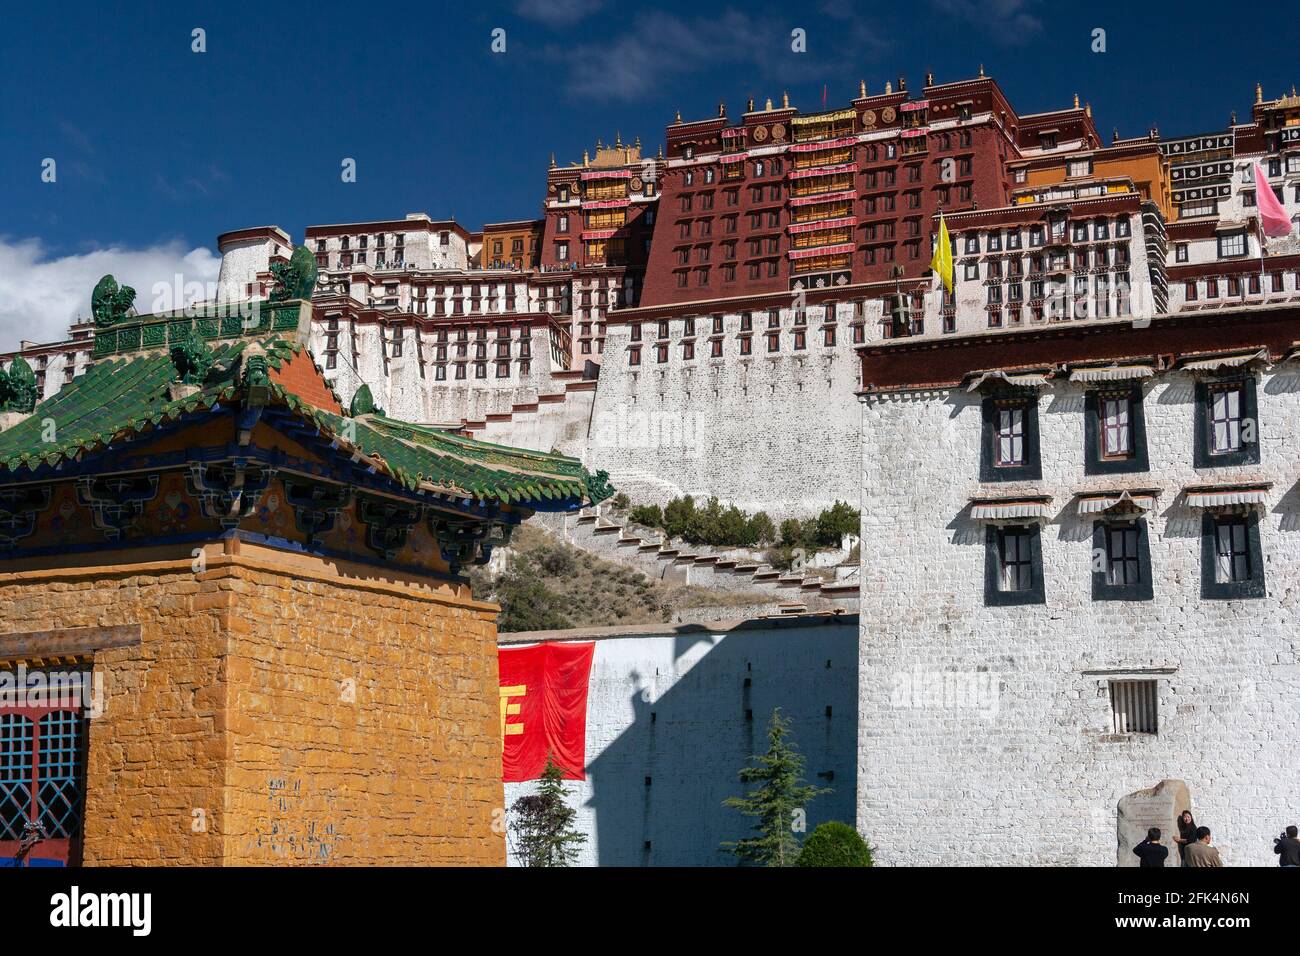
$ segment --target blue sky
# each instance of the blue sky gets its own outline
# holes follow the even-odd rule
[[[1092,104],[1099,129],[1135,136],[1155,121],[1166,135],[1222,128],[1233,108],[1246,117],[1257,80],[1271,97],[1300,81],[1294,20],[1274,6],[1268,33],[1250,38],[1220,4],[1187,3],[1174,14],[1153,3],[1055,4],[1032,0],[915,0],[909,3],[791,3],[631,4],[609,0],[534,0],[517,3],[135,3],[114,5],[73,1],[7,7],[0,107],[0,349],[17,321],[64,322],[68,317],[30,309],[67,310],[65,298],[27,294],[17,309],[2,273],[41,271],[51,282],[82,272],[52,267],[100,254],[145,255],[124,268],[157,269],[174,259],[199,272],[213,268],[210,253],[217,232],[273,222],[300,240],[305,224],[383,218],[414,211],[455,217],[473,229],[486,221],[537,216],[550,152],[563,164],[618,133],[655,147],[677,108],[688,119],[713,115],[721,98],[735,117],[748,97],[779,99],[783,89],[804,109],[847,102],[863,78],[874,91],[902,72],[918,90],[928,69],[941,81],[974,75],[982,62],[1022,113],[1067,105],[1076,91]],[[340,162],[356,159],[357,182],[341,182]],[[794,28],[807,31],[807,53],[790,50]],[[57,182],[41,182],[43,159],[57,161]],[[206,30],[206,53],[191,52],[193,29]],[[1106,53],[1090,50],[1095,28],[1106,29]],[[505,30],[506,52],[491,52],[492,30]]]

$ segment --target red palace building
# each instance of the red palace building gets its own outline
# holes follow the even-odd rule
[[[941,84],[928,81],[919,98],[910,98],[904,77],[872,96],[865,89],[844,109],[806,115],[787,105],[750,108],[733,124],[722,106],[716,118],[668,126],[660,205],[641,303],[642,308],[758,294],[840,287],[890,280],[897,265],[911,278],[928,269],[935,215],[1008,206],[1013,185],[1007,163],[1067,143],[1098,146],[1097,132],[1086,109],[1075,108],[1021,118],[991,77]]]

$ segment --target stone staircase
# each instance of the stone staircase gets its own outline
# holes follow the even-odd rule
[[[853,612],[858,610],[859,587],[855,572],[850,580],[831,581],[797,572],[783,572],[761,563],[688,550],[665,542],[661,537],[634,530],[606,514],[601,505],[570,515],[538,514],[533,520],[574,546],[598,556],[639,570],[656,580],[693,585],[713,590],[769,596],[782,603],[801,604],[812,610],[837,608]]]

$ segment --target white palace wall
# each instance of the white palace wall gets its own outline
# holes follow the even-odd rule
[[[815,514],[841,499],[856,507],[860,493],[855,476],[859,458],[858,365],[848,320],[849,304],[841,303],[835,346],[823,345],[822,306],[809,306],[805,349],[794,349],[793,310],[781,309],[780,351],[767,352],[767,312],[754,312],[753,354],[739,355],[739,313],[724,314],[724,356],[709,358],[710,316],[696,317],[695,358],[684,359],[684,320],[669,320],[668,362],[656,362],[657,322],[644,322],[640,366],[629,365],[630,327],[625,323],[609,324],[585,464],[611,473],[618,488],[638,503],[662,503],[681,494],[712,495],[748,511],[766,510],[776,519]],[[870,302],[866,327],[877,334],[879,305]]]
[[[1054,386],[1039,399],[1042,480],[1013,486],[980,484],[981,397],[956,389],[866,401],[861,412],[862,531],[858,825],[885,864],[1116,864],[1116,804],[1122,796],[1172,777],[1187,782],[1197,823],[1210,827],[1227,865],[1276,865],[1271,840],[1300,814],[1300,367],[1291,360],[1262,373],[1258,385],[1261,464],[1198,470],[1193,469],[1193,379],[1188,373],[1169,373],[1144,389],[1150,472],[1085,479],[1082,396],[1079,385]],[[1259,525],[1268,596],[1259,599],[1202,600],[1200,518],[1179,492],[1189,484],[1272,481]],[[1161,493],[1148,521],[1154,601],[1091,600],[1091,523],[1077,516],[1074,494],[1091,487],[1159,487]],[[1032,492],[1052,495],[1051,516],[1040,534],[1046,604],[1007,607],[984,606],[984,529],[968,518],[971,496]],[[1158,734],[1114,734],[1108,680],[1126,675],[1158,680]]]

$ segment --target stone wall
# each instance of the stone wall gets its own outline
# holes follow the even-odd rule
[[[821,306],[809,307],[806,349],[794,350],[793,310],[782,309],[780,352],[767,352],[765,313],[754,313],[753,355],[738,355],[739,314],[725,314],[724,356],[709,358],[709,317],[698,318],[695,359],[683,359],[684,321],[671,320],[667,363],[656,362],[656,323],[644,323],[640,366],[629,365],[630,326],[610,324],[584,464],[609,472],[616,487],[637,503],[662,503],[681,494],[714,495],[747,511],[766,510],[775,518],[813,515],[841,499],[856,507],[860,492],[855,477],[859,459],[858,414],[854,395],[860,376],[847,318],[849,306],[842,303],[835,346],[822,345]]]
[[[504,843],[492,830],[492,814],[501,804],[494,609],[444,585],[396,576],[349,576],[347,567],[245,546],[241,555],[210,553],[205,570],[193,574],[189,558],[0,574],[0,631],[141,623],[141,645],[96,652],[94,666],[104,679],[106,711],[89,722],[85,856],[87,864],[501,864]]]
[[[718,844],[749,835],[752,820],[722,805],[723,798],[743,793],[737,774],[753,754],[767,750],[766,725],[776,706],[791,720],[794,741],[806,759],[806,781],[834,789],[809,804],[807,830],[826,820],[852,821],[855,803],[854,742],[856,731],[856,620],[855,616],[808,615],[692,625],[662,625],[511,634],[501,638],[502,646],[544,640],[592,640],[596,642],[587,703],[587,780],[566,782],[579,829],[589,837],[579,859],[582,865],[623,866],[665,866],[736,865],[736,858]],[[535,787],[533,783],[506,783],[506,806]]]
[[[1144,389],[1150,472],[1085,480],[1082,395],[1079,385],[1057,385],[1039,400],[1043,480],[1011,487],[979,484],[980,396],[949,390],[873,400],[864,405],[858,826],[876,842],[886,864],[1115,864],[1116,806],[1122,796],[1169,778],[1187,781],[1197,822],[1210,827],[1228,865],[1275,865],[1271,839],[1296,818],[1300,661],[1300,495],[1296,483],[1296,449],[1300,447],[1300,369],[1291,361],[1262,374],[1258,386],[1261,465],[1196,470],[1192,468],[1193,380],[1187,373],[1168,374]],[[1202,600],[1200,518],[1180,493],[1187,485],[1235,481],[1272,481],[1260,523],[1268,596],[1252,600]],[[1154,601],[1092,601],[1090,524],[1077,516],[1074,495],[1098,485],[1160,488],[1156,507],[1148,516]],[[980,494],[1025,493],[1031,488],[1052,496],[1051,516],[1040,534],[1047,603],[1014,607],[984,606],[984,528],[969,520],[968,500]],[[1114,734],[1108,681],[1128,675],[1158,681],[1158,734]]]

